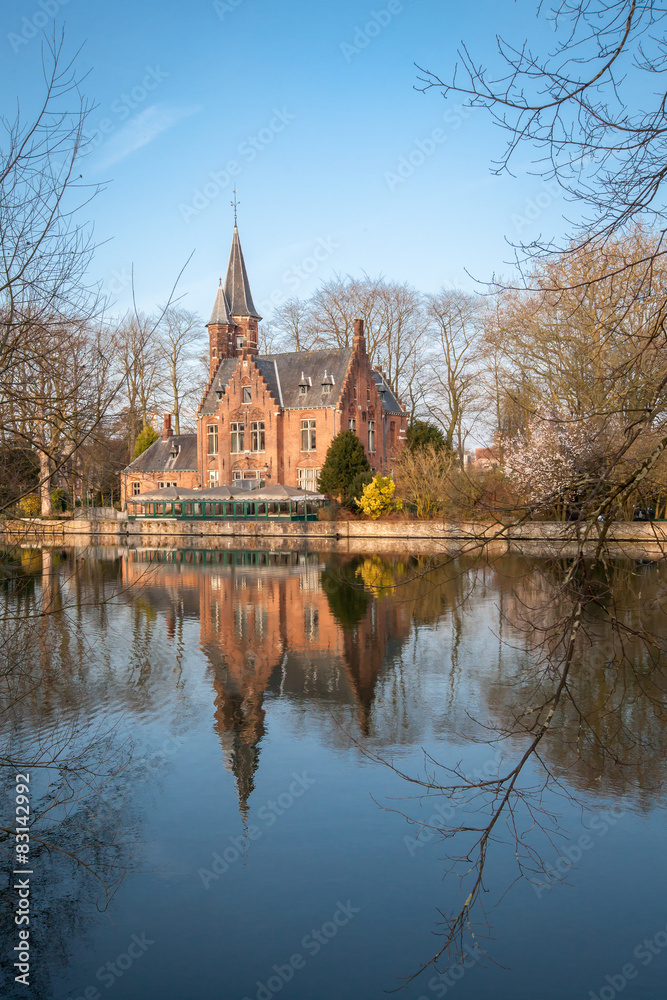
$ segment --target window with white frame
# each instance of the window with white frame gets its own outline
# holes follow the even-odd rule
[[[219,474],[218,470],[209,470],[209,488],[213,488],[218,486],[219,482]]]
[[[218,429],[217,424],[207,425],[207,454],[213,456],[218,454]]]
[[[351,417],[348,421],[348,429],[356,433],[356,419]]]
[[[306,419],[301,421],[301,436],[302,438],[301,451],[316,451],[316,421],[313,419]]]
[[[242,422],[233,422],[230,424],[231,432],[231,452],[234,454],[239,453],[244,451],[244,438],[245,424]]]
[[[300,468],[297,470],[298,478],[298,488],[312,492],[316,492],[317,489],[320,470],[319,468]]]
[[[263,452],[265,449],[265,421],[253,421],[251,424],[251,450],[254,452]]]
[[[233,480],[236,481],[261,479],[262,475],[261,471],[253,471],[233,470]]]
[[[374,452],[376,447],[375,442],[375,420],[369,420],[368,425],[368,449],[370,452]]]
[[[331,384],[329,383],[323,383],[322,386],[322,394],[325,395],[329,395],[331,392]]]
[[[248,404],[252,402],[252,386],[243,386],[242,391],[242,400],[243,404]]]
[[[175,481],[162,481],[158,483],[158,488],[177,488],[179,484]]]

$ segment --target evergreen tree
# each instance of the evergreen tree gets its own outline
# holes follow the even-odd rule
[[[352,486],[360,475],[366,473],[371,481],[371,472],[370,465],[364,451],[363,445],[355,433],[349,430],[343,430],[332,441],[327,452],[319,477],[319,487],[320,491],[339,498],[344,502],[348,499]]]
[[[136,439],[132,460],[137,458],[149,447],[157,440],[159,436],[152,426],[147,424],[144,427]]]
[[[422,420],[412,420],[408,428],[406,436],[406,443],[408,448],[413,451],[432,445],[436,448],[444,448],[446,445],[445,438],[441,429],[436,425],[430,422]]]

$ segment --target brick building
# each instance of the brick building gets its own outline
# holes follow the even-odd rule
[[[161,438],[122,472],[122,498],[169,485],[206,488],[217,485],[234,485],[255,480],[314,489],[331,440],[343,429],[352,429],[361,441],[373,470],[385,474],[391,470],[392,460],[406,437],[407,413],[381,370],[371,368],[366,349],[363,321],[356,320],[352,347],[262,355],[258,351],[258,324],[261,318],[254,306],[238,232],[235,225],[226,279],[220,282],[208,326],[210,377],[197,414],[197,435],[173,435],[168,420]]]

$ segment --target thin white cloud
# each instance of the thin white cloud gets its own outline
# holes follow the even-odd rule
[[[95,165],[95,170],[104,170],[151,142],[158,136],[172,127],[185,118],[190,117],[201,110],[200,106],[179,107],[154,104],[135,116],[121,128],[111,135],[100,151],[100,159]]]

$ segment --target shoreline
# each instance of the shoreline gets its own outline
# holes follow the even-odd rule
[[[356,553],[373,552],[380,554],[408,552],[418,555],[464,552],[479,549],[481,542],[486,552],[496,555],[506,552],[533,554],[528,550],[541,549],[541,554],[567,556],[576,550],[578,526],[576,522],[529,522],[513,526],[475,522],[391,521],[315,521],[309,522],[221,521],[205,522],[101,520],[51,521],[25,518],[5,521],[0,530],[4,544],[55,544],[79,546],[149,547],[230,548],[237,544],[272,549],[283,546],[302,549]],[[667,550],[667,522],[617,522],[610,526],[607,545],[632,558],[662,558]],[[584,548],[592,552],[597,540],[596,532]]]

